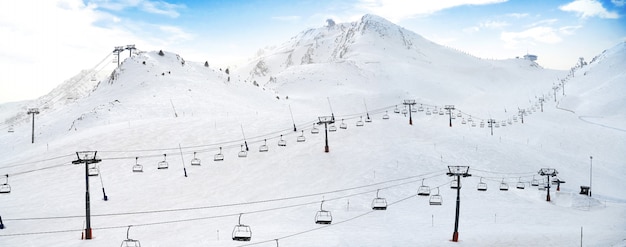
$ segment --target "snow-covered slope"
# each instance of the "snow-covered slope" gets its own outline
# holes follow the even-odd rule
[[[174,53],[144,52],[125,60],[112,76],[70,103],[53,105],[36,117],[35,144],[30,143],[30,121],[16,124],[14,133],[0,133],[0,174],[8,174],[12,193],[0,195],[0,213],[6,229],[0,230],[0,246],[117,246],[126,238],[127,225],[132,225],[128,237],[141,241],[142,246],[239,246],[247,244],[262,246],[334,246],[528,246],[533,245],[578,246],[583,229],[585,246],[625,246],[626,184],[620,182],[626,174],[623,164],[626,137],[624,112],[609,110],[614,104],[623,107],[624,66],[626,55],[624,43],[608,50],[595,61],[566,77],[566,72],[545,70],[523,60],[491,61],[471,57],[437,45],[377,17],[367,15],[359,22],[307,31],[282,46],[292,48],[292,61],[299,61],[312,46],[310,63],[282,65],[288,56],[281,47],[262,57],[270,70],[267,75],[250,77],[251,67],[242,67],[232,74],[189,61]],[[92,241],[79,241],[85,218],[85,166],[72,165],[76,151],[98,150],[100,176],[90,178]],[[462,179],[459,243],[450,242],[454,225],[456,191],[450,189],[447,165],[468,165],[472,176]],[[545,192],[531,185],[532,180],[543,181],[536,171],[546,167],[558,169],[560,179],[567,181],[558,192],[552,188],[552,202],[545,202]],[[310,133],[318,116],[333,115],[348,128],[327,133],[330,152],[325,153],[324,125],[318,135]],[[252,242],[232,242],[231,232],[242,212],[241,223],[252,227]],[[415,195],[422,184],[443,197],[443,206],[429,206],[429,198]],[[412,126],[407,116],[398,112],[404,99],[415,99],[424,110],[411,113]],[[333,213],[332,225],[316,225],[313,219],[320,207]],[[579,185],[589,185],[590,160],[593,164],[593,197],[578,195]],[[371,203],[377,193],[390,203],[386,211],[371,211]],[[552,89],[556,77],[565,78],[565,97],[558,88],[555,101]],[[454,103],[452,128],[448,116],[432,112]],[[500,127],[491,129],[480,124],[493,117]],[[166,153],[169,169],[156,169]],[[0,106],[4,110],[19,112],[19,104]],[[250,148],[245,158],[237,157],[243,144]],[[355,124],[369,115],[372,121],[359,128]],[[481,180],[489,186],[487,191],[475,190]],[[131,172],[136,162],[143,165],[143,172]],[[202,160],[200,167],[189,164],[194,156]],[[527,110],[522,125],[517,108]],[[507,192],[498,189],[502,181],[511,187]],[[224,161],[214,161],[216,153],[224,155]],[[272,76],[272,82],[251,83]],[[270,151],[259,152],[260,146],[266,143]],[[297,136],[305,136],[305,142],[297,142]],[[519,181],[526,189],[515,189]],[[538,97],[544,97],[543,111]],[[102,201],[104,191],[110,200]]]

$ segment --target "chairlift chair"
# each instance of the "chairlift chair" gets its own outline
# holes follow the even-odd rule
[[[278,146],[283,146],[283,147],[287,145],[286,140],[283,139],[283,135],[280,135],[280,140],[278,142]]]
[[[465,119],[462,119],[462,122],[460,123],[465,124],[467,123]]]
[[[502,127],[506,127],[507,124],[505,120],[503,120],[501,124]]]
[[[164,158],[164,160],[163,160],[158,163],[158,167],[156,168],[161,169],[168,169],[168,162],[166,160],[166,154],[163,154]]]
[[[457,113],[457,117],[462,117],[462,113],[460,111]]]
[[[332,215],[330,211],[323,210],[323,202],[325,201],[322,201],[320,207],[320,211],[317,212],[315,216],[315,223],[318,224],[331,224],[332,220]]]
[[[8,182],[8,179],[9,175],[7,173],[5,176],[5,183],[1,185],[0,186],[0,193],[5,194],[7,194],[11,192],[11,187]]]
[[[196,166],[200,166],[201,164],[201,160],[197,158],[196,157],[196,152],[194,152],[194,157],[191,161],[191,165]]]
[[[539,186],[539,180],[535,178],[534,174],[533,177],[533,178],[531,182],[531,186]]]
[[[423,106],[422,105],[421,103],[419,107],[418,106],[418,111],[421,112],[425,111],[424,110]]]
[[[219,147],[219,151],[220,149],[219,153],[214,155],[214,161],[223,161],[224,159],[224,155],[222,153],[222,147]]]
[[[382,118],[384,120],[390,119],[389,118],[389,116],[387,111],[386,111]]]
[[[121,247],[141,247],[140,241],[138,240],[133,239],[129,238],[129,231],[131,226],[129,224],[127,231],[127,235],[126,233],[127,238],[124,240],[122,242],[120,246]]]
[[[347,127],[348,127],[346,123],[345,124],[343,118],[342,121],[340,125],[340,128],[343,129],[347,129]]]
[[[232,240],[237,241],[250,241],[251,239],[252,234],[250,226],[242,224],[241,223],[241,215],[243,214],[240,214],[238,223],[234,228],[232,234]]]
[[[439,187],[437,187],[437,192],[433,195],[430,197],[429,201],[429,205],[442,205],[442,197],[439,193]]]
[[[503,178],[499,188],[502,191],[508,191],[509,186],[508,185],[505,181],[504,183],[504,178]]]
[[[398,107],[397,108],[397,104],[394,110],[394,113],[400,113],[400,111]]]
[[[472,115],[470,115],[467,120],[469,122],[473,122],[473,120],[471,116]]]
[[[93,166],[90,166],[88,169],[88,176],[98,176],[99,174],[99,170],[96,164],[93,164]]]
[[[485,126],[485,125],[484,121],[481,121],[480,126],[480,128],[484,128]]]
[[[432,112],[433,114],[437,115],[439,113],[437,109],[437,107],[435,107]]]
[[[304,131],[303,130],[301,135],[297,137],[297,142],[305,142],[306,139],[304,135]]]
[[[499,128],[500,126],[500,124],[496,122],[495,124],[495,128]]]
[[[481,176],[480,181],[477,186],[477,190],[480,191],[487,191],[488,186],[486,186],[488,185],[481,180],[483,179]]]
[[[412,107],[411,110],[412,113],[416,113],[417,111],[418,110],[414,107]]]
[[[362,116],[360,116],[360,121],[359,119],[356,123],[356,126],[359,127],[364,126],[364,122],[362,120]]]
[[[471,127],[476,127],[476,123],[474,122],[472,122],[471,125]]]
[[[444,115],[444,111],[442,110],[440,110],[439,113],[439,115]]]
[[[426,114],[427,115],[431,115],[432,114],[430,110],[430,109],[427,108],[426,111],[425,115]]]
[[[507,123],[509,124],[507,125],[512,125],[513,123],[511,119],[508,119]]]
[[[8,133],[14,133],[14,126],[13,128],[12,126],[8,128]]]
[[[317,128],[315,123],[314,122],[313,127],[311,130],[311,134],[317,134],[319,133],[319,129]]]
[[[405,105],[405,108],[401,110],[403,111],[401,113],[405,115],[408,114],[408,110],[407,109]]]
[[[133,172],[143,172],[143,165],[138,164],[138,157],[136,157],[136,162],[135,166],[134,164],[132,168]]]
[[[420,196],[429,196],[430,194],[430,187],[425,185],[424,184],[424,178],[422,181],[422,184],[418,189],[417,195]]]
[[[268,148],[266,139],[264,139],[264,144],[259,147],[259,152],[268,152],[269,150]]]
[[[238,152],[238,156],[239,158],[243,158],[247,157],[247,151],[245,149],[243,143],[241,146],[241,149],[239,153]]]
[[[460,189],[460,187],[459,180],[458,182],[456,176],[450,183],[450,188],[453,189]]]
[[[379,197],[378,192],[379,194],[379,190],[377,190],[376,198],[374,199],[373,200],[371,205],[373,210],[386,210],[387,208],[387,202],[385,198],[383,198]]]
[[[520,177],[516,185],[517,190],[518,189],[525,189],[525,185],[521,180],[521,179]]]
[[[334,123],[333,123],[329,125],[328,130],[330,132],[336,132],[337,130],[337,128]]]

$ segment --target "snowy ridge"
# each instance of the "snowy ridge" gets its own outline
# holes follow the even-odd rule
[[[264,57],[271,82],[253,86],[246,68],[230,73],[185,59],[174,53],[143,52],[125,60],[110,79],[68,105],[58,105],[37,116],[35,142],[30,144],[30,122],[15,124],[15,133],[0,133],[0,174],[8,174],[12,192],[0,195],[0,214],[6,227],[0,231],[0,246],[116,246],[126,239],[127,225],[133,225],[128,237],[141,241],[142,246],[276,246],[321,246],[578,246],[582,226],[587,246],[625,246],[626,223],[622,217],[626,212],[624,153],[626,134],[619,126],[625,126],[624,113],[615,112],[600,104],[622,104],[623,67],[626,55],[622,44],[608,50],[602,59],[581,68],[565,84],[566,96],[561,95],[564,86],[555,84],[555,77],[565,78],[567,72],[544,70],[524,60],[486,61],[439,47],[373,16],[365,16],[360,24],[337,24],[318,40],[318,46],[310,52],[313,63],[297,64],[310,47],[294,46],[293,65],[285,66],[289,54],[273,53]],[[76,151],[97,150],[101,162],[96,165],[99,176],[90,177],[93,240],[79,240],[85,219],[85,166],[72,164]],[[461,179],[460,243],[450,242],[454,221],[456,191],[450,189],[449,165],[469,165],[472,176]],[[554,167],[565,182],[558,192],[551,188],[552,202],[545,202],[546,192],[530,184],[548,182],[536,174],[539,168]],[[325,153],[324,125],[315,125],[319,116],[335,115],[337,131],[327,133],[330,152]],[[231,234],[241,215],[241,223],[252,227],[251,242],[232,241]],[[578,194],[579,186],[589,184],[589,156],[593,156],[593,198]],[[415,195],[421,186],[444,197],[442,206],[429,205],[430,197]],[[332,225],[315,225],[313,216],[322,208],[333,213]],[[404,99],[416,99],[425,109],[411,113],[412,126],[402,104]],[[377,194],[389,202],[388,210],[373,211],[370,205]],[[455,104],[451,128],[448,115],[433,113],[448,104]],[[479,123],[488,118],[498,119],[499,127],[491,129]],[[342,57],[334,57],[335,44],[346,44]],[[310,42],[321,29],[305,32]],[[604,122],[590,123],[586,111]],[[245,144],[250,148],[243,159],[238,156]],[[169,169],[157,169],[157,164],[165,159]],[[477,191],[480,181],[488,185],[488,191]],[[517,108],[527,111],[522,125]],[[132,172],[135,164],[143,165],[143,172]],[[201,165],[190,165],[193,158],[201,159]],[[503,182],[509,186],[508,192],[499,190]],[[558,86],[555,99],[551,86]],[[558,110],[557,105],[576,112]],[[17,105],[0,105],[9,110]],[[266,144],[269,152],[258,151]],[[109,200],[102,200],[105,189]]]

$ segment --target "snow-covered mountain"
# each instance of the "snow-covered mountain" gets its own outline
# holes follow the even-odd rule
[[[246,244],[266,246],[374,246],[476,246],[579,245],[582,229],[586,246],[626,246],[626,203],[623,161],[626,157],[626,116],[620,107],[625,105],[624,93],[626,50],[624,42],[607,50],[587,65],[577,67],[574,72],[546,70],[526,60],[493,61],[473,57],[436,44],[376,16],[366,15],[360,21],[307,30],[280,46],[265,51],[234,72],[206,66],[201,62],[184,61],[183,56],[170,52],[141,52],[127,59],[108,78],[85,84],[70,80],[38,101],[0,105],[5,122],[12,117],[13,131],[0,133],[0,174],[7,174],[11,192],[0,195],[0,215],[6,228],[0,231],[0,246],[114,246],[126,239],[127,225],[132,225],[128,237],[141,241],[142,246],[240,246]],[[95,239],[79,241],[85,218],[85,167],[72,165],[76,151],[98,150],[100,176],[90,177],[92,226]],[[450,178],[446,174],[448,165],[469,165],[471,177],[462,178],[460,232],[460,243],[450,242],[454,223],[456,191],[449,189]],[[564,183],[558,192],[552,188],[552,202],[545,202],[546,192],[531,184],[545,182],[536,172],[543,167],[556,168]],[[36,116],[35,144],[31,144],[29,119],[22,108],[35,106],[44,99],[57,99]],[[230,236],[241,215],[241,223],[251,226],[252,242],[233,242]],[[315,125],[319,116],[335,115],[337,131],[327,133],[330,152],[325,153],[324,125]],[[422,185],[443,197],[443,206],[429,206],[429,198],[415,195]],[[320,209],[331,211],[334,219],[331,225],[315,225],[313,218]],[[389,204],[386,211],[371,211],[371,202],[376,196],[386,198]],[[589,185],[590,161],[593,165],[592,197],[577,194],[581,185]],[[406,99],[416,100],[411,126],[402,104]],[[445,105],[455,105],[451,128],[449,115],[439,113]],[[167,160],[169,169],[157,169],[159,161]],[[478,183],[488,184],[488,191],[477,191]],[[143,164],[143,172],[132,172],[135,164]],[[189,164],[194,157],[201,160],[201,166]],[[248,145],[247,158],[237,156]],[[494,119],[494,128],[488,128],[488,119]],[[510,186],[508,191],[498,190],[504,184]],[[266,143],[269,152],[258,151]],[[356,126],[369,116],[372,121]],[[109,201],[101,200],[106,189]],[[213,161],[223,155],[224,161]]]

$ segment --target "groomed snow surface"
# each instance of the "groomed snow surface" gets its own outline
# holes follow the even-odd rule
[[[128,236],[146,246],[377,246],[581,246],[626,246],[626,166],[626,144],[625,83],[626,45],[622,43],[601,54],[597,60],[573,72],[544,70],[524,60],[486,61],[412,39],[412,47],[420,47],[428,63],[403,50],[378,49],[393,41],[377,41],[366,33],[347,47],[341,58],[279,68],[270,57],[264,58],[273,73],[254,87],[249,66],[227,74],[219,68],[205,67],[204,63],[185,61],[174,53],[141,52],[124,61],[112,79],[104,79],[92,89],[65,86],[81,92],[54,91],[43,100],[0,105],[5,119],[0,136],[0,174],[8,174],[11,193],[0,194],[0,212],[5,228],[0,231],[0,246],[117,246]],[[81,240],[85,222],[85,165],[72,165],[76,151],[97,150],[99,176],[89,176],[92,240]],[[469,166],[470,177],[461,178],[459,242],[451,242],[455,220],[456,190],[451,190],[447,166]],[[546,202],[546,191],[530,185],[533,180],[544,181],[537,173],[541,168],[554,168],[563,182],[559,192],[551,185],[551,202]],[[328,133],[329,153],[325,153],[324,125],[314,125],[319,116],[331,115],[331,104],[338,131]],[[251,242],[232,241],[231,234],[241,215],[241,223],[251,227]],[[430,197],[416,195],[421,185],[429,186],[431,195],[439,193],[444,200],[441,206],[428,205]],[[411,113],[412,125],[402,112],[404,99],[414,99],[424,110]],[[332,212],[332,225],[317,225],[313,220],[320,208]],[[31,117],[24,114],[27,107],[40,107],[41,113],[35,116],[35,144],[31,144]],[[371,204],[377,193],[388,201],[387,210],[372,210]],[[452,128],[448,116],[432,112],[454,103]],[[589,185],[592,165],[592,197],[578,194],[581,185]],[[246,142],[249,150],[245,159],[237,156]],[[167,153],[168,169],[156,169]],[[476,190],[481,178],[488,186],[487,192]],[[213,161],[221,146],[224,161]],[[191,166],[194,151],[202,165]],[[488,128],[487,119],[494,119],[499,127]],[[137,159],[144,172],[132,172]],[[518,109],[527,111],[522,125]],[[269,152],[258,152],[261,145],[267,143]],[[378,20],[378,32],[389,23]],[[508,191],[498,190],[502,182],[508,183]],[[358,120],[372,119],[359,128]],[[314,126],[320,130],[319,134],[310,133]],[[82,96],[69,100],[65,94]],[[339,128],[343,120],[348,129]],[[287,146],[277,145],[282,138]],[[516,189],[520,181],[525,189]],[[303,134],[305,142],[296,141]]]

